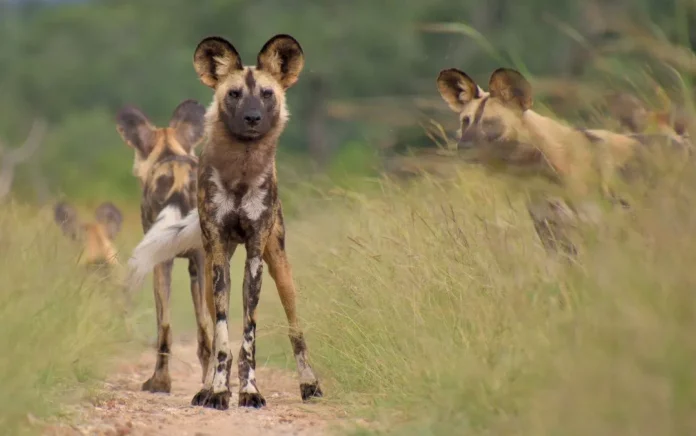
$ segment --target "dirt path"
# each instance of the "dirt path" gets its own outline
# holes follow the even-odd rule
[[[97,394],[95,404],[86,404],[79,407],[75,420],[77,424],[54,427],[47,430],[46,435],[107,435],[111,436],[132,435],[182,435],[199,436],[227,434],[242,434],[246,436],[265,435],[318,435],[327,434],[330,426],[342,422],[339,411],[325,404],[317,403],[304,404],[301,400],[295,374],[291,372],[267,367],[257,367],[257,378],[259,385],[267,400],[266,408],[259,410],[237,408],[237,382],[234,374],[230,409],[224,412],[190,406],[190,400],[200,387],[200,368],[196,356],[195,342],[190,339],[178,339],[174,344],[170,367],[172,379],[172,393],[168,395],[140,392],[140,384],[150,376],[154,366],[155,353],[148,348],[136,361],[121,363]],[[232,349],[238,348],[240,344],[234,344]]]

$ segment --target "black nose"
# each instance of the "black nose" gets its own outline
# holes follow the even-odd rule
[[[260,111],[255,110],[253,111],[248,112],[244,115],[244,119],[247,124],[252,126],[258,124],[261,120],[262,117]]]

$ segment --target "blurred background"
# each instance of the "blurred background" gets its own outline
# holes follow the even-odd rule
[[[690,52],[669,46],[670,41],[688,45],[696,35],[688,29],[694,13],[687,0],[535,1],[492,0],[485,2],[441,0],[401,1],[397,0],[245,1],[227,0],[70,1],[4,0],[0,4],[0,138],[8,148],[22,144],[35,118],[44,118],[49,128],[35,157],[17,168],[13,191],[26,201],[45,202],[57,195],[92,202],[107,198],[124,204],[137,203],[140,191],[130,172],[132,153],[115,132],[114,115],[123,104],[139,106],[156,124],[165,124],[179,101],[192,97],[207,105],[212,93],[198,81],[192,66],[192,52],[201,38],[218,33],[235,44],[246,63],[253,63],[262,44],[275,33],[291,33],[302,43],[306,54],[306,67],[297,86],[288,93],[292,118],[281,144],[281,166],[297,174],[317,172],[338,177],[350,172],[373,174],[376,170],[393,169],[388,158],[409,148],[435,146],[428,134],[433,118],[451,131],[456,123],[437,93],[434,80],[441,69],[453,66],[464,70],[485,87],[489,73],[500,65],[519,68],[535,85],[537,109],[548,103],[564,116],[588,121],[587,106],[599,103],[606,89],[636,90],[656,105],[655,85],[677,94],[696,68],[696,60]],[[676,65],[686,74],[680,77],[672,70]]]
[[[640,190],[629,216],[607,217],[606,226],[571,266],[547,254],[539,245],[526,210],[525,186],[465,165],[454,166],[452,137],[458,121],[436,91],[436,78],[442,68],[459,67],[486,89],[490,72],[501,66],[519,69],[534,86],[534,110],[578,125],[645,132],[678,122],[693,137],[693,81],[696,76],[696,2],[692,0],[90,0],[0,0],[0,288],[0,429],[16,435],[28,428],[27,415],[49,420],[92,394],[120,356],[154,356],[155,316],[150,281],[137,296],[135,309],[123,315],[117,278],[85,271],[77,262],[82,247],[65,237],[53,220],[53,206],[60,198],[74,205],[88,221],[99,203],[110,200],[124,213],[123,229],[115,240],[122,262],[143,235],[139,217],[140,187],[132,172],[133,154],[116,132],[115,115],[124,104],[138,106],[155,125],[164,126],[181,100],[193,98],[207,106],[212,91],[199,82],[192,65],[193,50],[203,37],[219,34],[234,43],[246,64],[253,64],[260,47],[274,34],[291,33],[303,47],[307,62],[297,85],[287,92],[291,119],[281,140],[278,160],[281,197],[288,224],[288,241],[310,350],[331,402],[349,416],[385,419],[387,432],[358,432],[353,434],[444,435],[460,434],[583,435],[696,434],[696,302],[693,298],[696,226],[696,171],[687,166]],[[294,371],[285,318],[267,275],[260,307],[258,362]],[[172,291],[172,321],[175,341],[195,330],[186,267],[176,261]],[[233,258],[231,333],[237,339],[243,253]]]

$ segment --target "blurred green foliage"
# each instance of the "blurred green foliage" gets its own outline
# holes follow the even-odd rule
[[[402,130],[389,124],[356,116],[315,120],[319,100],[358,102],[367,97],[427,96],[437,98],[434,80],[440,69],[452,66],[463,68],[484,84],[490,71],[503,63],[515,65],[532,75],[555,76],[574,75],[574,50],[583,45],[574,39],[606,31],[607,24],[588,22],[588,10],[595,2],[537,0],[525,2],[498,0],[483,3],[471,0],[421,0],[413,3],[400,0],[333,0],[311,1],[287,0],[211,0],[195,2],[186,0],[98,0],[63,2],[17,1],[0,3],[0,138],[12,146],[21,142],[35,116],[46,117],[52,127],[41,153],[40,170],[52,193],[92,201],[106,197],[136,202],[140,192],[130,170],[132,155],[117,135],[113,119],[118,108],[126,104],[138,105],[156,124],[164,125],[180,100],[194,98],[207,105],[212,93],[198,81],[192,66],[192,54],[197,43],[207,35],[220,34],[236,45],[246,63],[253,63],[262,44],[275,33],[290,33],[300,41],[306,53],[306,68],[297,86],[288,93],[292,119],[280,145],[290,154],[311,157],[308,130],[313,123],[323,124],[322,147],[327,148],[330,161],[348,159],[328,167],[341,169],[366,163],[364,159],[352,159],[353,151],[341,149],[357,142],[368,144],[399,135]],[[680,1],[634,0],[620,6],[639,23],[654,23],[666,39],[688,39],[689,8]],[[437,22],[465,23],[470,31],[431,31],[423,25]],[[15,187],[21,197],[31,201],[33,192],[22,169]],[[356,168],[361,175],[370,168]],[[681,18],[675,26],[675,13]],[[323,84],[318,92],[315,83]]]

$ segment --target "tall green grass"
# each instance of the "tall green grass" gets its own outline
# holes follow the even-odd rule
[[[355,196],[339,199],[309,220],[290,224],[288,246],[300,288],[300,311],[307,334],[310,354],[326,384],[330,398],[353,407],[356,412],[374,418],[388,430],[357,431],[401,435],[502,434],[567,435],[692,434],[696,429],[696,335],[695,263],[696,259],[696,179],[691,165],[636,193],[632,211],[607,212],[600,229],[584,229],[587,243],[575,263],[549,256],[541,247],[527,215],[522,191],[475,169],[463,168],[455,181],[443,182],[425,180],[406,187],[384,182],[382,195],[368,199]]]
[[[19,434],[25,432],[39,432],[39,427],[30,427],[28,416],[44,417],[61,411],[61,406],[72,400],[77,400],[90,384],[104,374],[107,360],[115,353],[123,350],[117,346],[124,344],[126,338],[119,291],[107,275],[88,272],[76,264],[78,253],[77,247],[64,237],[53,222],[50,210],[37,211],[14,204],[3,204],[0,214],[0,276],[2,280],[0,291],[0,413],[0,428],[3,434]]]

